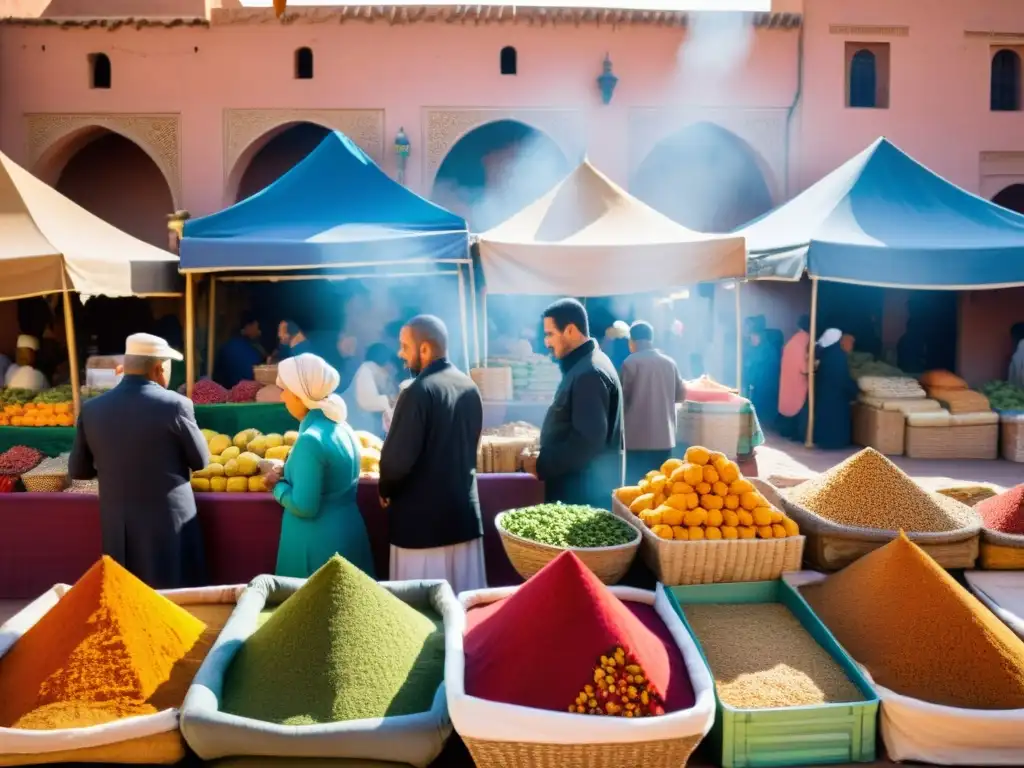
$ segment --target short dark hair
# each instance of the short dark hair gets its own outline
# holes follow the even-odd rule
[[[374,343],[367,348],[365,355],[365,360],[376,364],[383,367],[393,362],[394,357],[387,345],[380,343]]]
[[[426,343],[432,347],[435,353],[446,356],[448,347],[448,333],[445,323],[438,317],[432,315],[422,314],[414,317],[404,325],[410,330],[417,343]]]
[[[285,324],[287,333],[292,336],[302,333],[302,329],[297,322],[291,320],[283,319],[281,322]]]
[[[542,317],[551,319],[558,331],[563,332],[570,324],[575,326],[585,338],[590,335],[588,314],[584,306],[574,298],[563,298],[552,303],[544,311]]]
[[[248,309],[247,311],[243,312],[241,316],[239,328],[244,329],[253,323],[258,322],[258,318],[254,312]]]
[[[805,314],[798,317],[797,325],[798,329],[806,332],[810,332],[810,319],[809,315]]]
[[[643,320],[634,322],[630,328],[630,339],[635,342],[652,342],[654,338],[654,331],[653,326],[649,323]]]

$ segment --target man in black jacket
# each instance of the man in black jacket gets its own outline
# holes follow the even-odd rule
[[[457,593],[486,587],[482,529],[476,481],[476,460],[483,419],[482,399],[474,382],[447,360],[447,331],[441,319],[426,315],[413,318],[401,329],[399,354],[415,378],[399,397],[381,454],[379,487],[382,504],[389,514],[391,580],[447,579]]]
[[[563,377],[545,418],[540,437],[540,453],[537,464],[537,476],[546,482],[546,500],[608,508],[613,489],[623,483],[622,396],[620,381],[611,361],[590,337],[588,316],[584,307],[576,300],[566,298],[551,304],[543,314],[545,344],[559,362]]]

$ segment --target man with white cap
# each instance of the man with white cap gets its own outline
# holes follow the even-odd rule
[[[47,388],[49,383],[46,377],[42,372],[35,368],[36,356],[39,349],[39,341],[34,337],[22,334],[18,337],[16,348],[16,362],[7,369],[4,381],[5,387],[30,390],[37,392]]]
[[[108,554],[153,588],[166,589],[201,585],[205,579],[203,545],[189,471],[203,469],[209,461],[207,444],[196,422],[192,401],[166,389],[171,376],[171,361],[183,358],[160,337],[139,333],[127,337],[122,380],[114,389],[83,404],[68,470],[72,479],[99,479],[103,553]]]

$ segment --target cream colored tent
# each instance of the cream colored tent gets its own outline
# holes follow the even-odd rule
[[[627,193],[586,161],[551,191],[504,222],[478,236],[480,256],[489,294],[567,295],[589,297],[660,291],[676,286],[745,276],[746,259],[744,238],[738,236],[702,234],[685,228]]]
[[[176,255],[128,235],[85,210],[14,162],[4,154],[0,155],[0,300],[30,297],[73,290],[84,295],[124,296],[137,295],[175,295],[179,293]]]

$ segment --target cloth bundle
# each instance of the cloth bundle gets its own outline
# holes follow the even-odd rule
[[[944,404],[951,413],[955,414],[978,413],[990,412],[991,408],[988,398],[979,392],[967,389],[953,389],[945,387],[927,387],[928,396]]]
[[[907,415],[907,425],[913,427],[942,427],[965,426],[978,426],[998,423],[999,415],[992,411],[954,414],[944,409],[939,411],[911,413]]]
[[[873,398],[886,400],[901,399],[923,399],[926,395],[925,391],[915,379],[907,377],[895,376],[862,376],[856,381],[862,393]]]
[[[941,411],[942,407],[936,400],[915,398],[916,399],[890,399],[874,397],[863,394],[859,398],[859,402],[874,408],[882,410],[899,412],[905,415],[912,413],[923,413]]]

